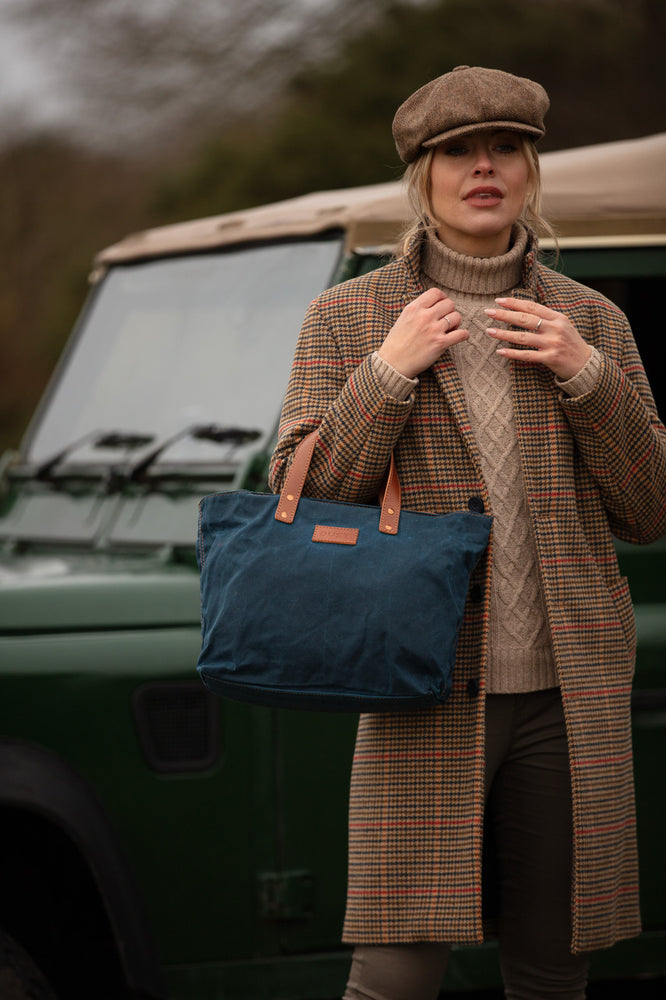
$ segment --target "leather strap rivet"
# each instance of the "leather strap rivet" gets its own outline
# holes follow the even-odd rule
[[[388,508],[388,513],[391,515],[393,515],[395,512],[393,508]]]
[[[281,513],[281,517],[285,519],[288,517],[288,512],[286,511],[282,511]]]
[[[292,494],[288,494],[287,496],[287,500],[291,502],[294,498]]]
[[[389,532],[392,532],[394,529],[392,525],[387,523],[385,526],[385,530]]]

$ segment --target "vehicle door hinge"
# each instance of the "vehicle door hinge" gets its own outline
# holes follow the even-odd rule
[[[261,917],[268,920],[296,920],[311,919],[313,915],[314,881],[311,872],[303,870],[276,872],[262,872],[257,875],[259,910]]]

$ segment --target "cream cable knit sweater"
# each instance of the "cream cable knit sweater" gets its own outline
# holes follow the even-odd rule
[[[527,236],[523,227],[515,226],[513,245],[506,255],[493,258],[472,258],[452,252],[433,235],[425,241],[422,262],[422,275],[425,287],[439,287],[454,303],[462,318],[461,325],[470,331],[470,339],[450,349],[465,392],[471,426],[478,445],[494,518],[493,568],[490,613],[490,631],[487,691],[494,693],[528,692],[558,685],[543,598],[532,525],[528,509],[512,405],[509,361],[496,353],[497,343],[484,332],[489,323],[483,309],[494,306],[494,298],[508,293],[520,283]],[[372,363],[386,390],[398,398],[406,398],[418,386],[418,380],[408,380],[375,354]],[[599,370],[598,354],[594,352],[584,369],[567,383],[557,383],[570,395],[579,395],[591,389]]]

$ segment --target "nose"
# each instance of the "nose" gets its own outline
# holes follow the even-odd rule
[[[474,176],[482,176],[487,175],[492,176],[494,173],[494,169],[492,161],[487,150],[485,149],[480,149],[477,155],[474,170]]]

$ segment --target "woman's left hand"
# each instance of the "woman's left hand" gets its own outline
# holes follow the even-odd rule
[[[534,301],[512,298],[498,298],[498,308],[486,309],[486,314],[493,320],[498,320],[519,328],[512,330],[488,328],[486,332],[491,336],[508,344],[518,344],[527,349],[518,350],[509,346],[499,347],[498,353],[512,359],[528,363],[539,363],[548,367],[560,381],[566,381],[580,372],[588,360],[592,352],[590,345],[585,342],[567,316]]]

